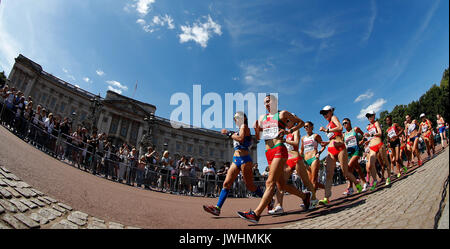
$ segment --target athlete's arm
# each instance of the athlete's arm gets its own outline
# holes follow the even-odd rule
[[[337,127],[328,130],[328,132],[341,132],[343,131],[343,127],[337,117],[333,115],[331,119],[331,120],[336,126]]]
[[[378,121],[376,121],[375,124],[377,131],[377,133],[372,136],[376,136],[381,138],[382,134],[382,131],[380,125]]]
[[[398,123],[394,123],[394,126],[397,127],[398,131],[399,129],[399,134],[402,134],[403,133],[403,129]]]
[[[294,126],[288,131],[293,132],[303,127],[305,123],[303,123],[305,122],[296,116],[287,111],[281,111],[280,114],[280,118],[284,120],[288,119],[289,120],[297,125]]]
[[[320,154],[324,151],[326,147],[330,142],[329,141],[327,142],[323,141],[320,135],[316,134],[315,138],[316,142],[320,144],[321,146],[321,150],[316,154],[319,154],[318,157],[320,157]]]
[[[287,143],[291,145],[295,146],[299,145],[299,132],[298,130],[293,133],[294,134],[294,138],[293,141],[290,141],[286,140],[286,144]]]
[[[304,142],[303,141],[304,137],[302,137],[301,140],[300,154],[303,155],[304,153]]]
[[[261,115],[258,120],[254,123],[253,127],[255,130],[255,136],[259,142],[260,139],[260,131],[263,129],[260,127],[260,123],[262,123],[262,118],[263,120],[264,115]]]
[[[240,128],[239,135],[236,133],[232,133],[234,134],[230,137],[234,140],[239,142],[243,142],[245,137],[246,124],[242,124]]]

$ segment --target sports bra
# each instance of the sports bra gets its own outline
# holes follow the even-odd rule
[[[318,144],[316,140],[315,139],[315,135],[317,134],[313,134],[310,136],[305,136],[303,139],[304,154],[314,150],[317,150]]]
[[[286,125],[281,119],[280,121],[279,113],[281,112],[277,112],[275,115],[271,116],[268,114],[265,115],[262,121],[262,125],[261,125],[263,130],[262,132],[261,139],[268,140],[272,139],[277,138],[279,130],[281,129],[285,129]]]
[[[437,119],[438,128],[444,127],[444,123],[445,123],[441,117],[438,121]]]
[[[245,136],[243,142],[238,142],[240,141],[233,140],[233,144],[234,150],[246,150],[248,151],[250,146],[252,145],[252,141],[251,136]],[[239,135],[239,133],[236,134]]]
[[[412,123],[410,124],[408,124],[408,135],[410,135],[415,129],[416,131],[416,124]]]
[[[327,136],[330,140],[336,138],[338,136],[342,136],[342,132],[331,132],[327,133]],[[333,120],[332,122],[331,120],[327,126],[326,125],[327,129],[332,129],[336,127],[338,127],[334,124]]]
[[[286,146],[288,151],[298,151],[299,147],[298,145],[293,146],[293,145],[286,143],[285,142],[285,146]],[[290,133],[286,136],[286,140],[289,141],[294,141],[294,134]]]

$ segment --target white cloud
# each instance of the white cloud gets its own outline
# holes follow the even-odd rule
[[[19,55],[20,48],[22,47],[9,33],[3,25],[5,23],[3,17],[2,19],[3,13],[4,7],[0,9],[0,23],[0,67],[5,73],[5,75],[7,71],[11,70],[15,60],[13,59]]]
[[[122,90],[111,87],[113,86],[108,86],[108,90],[110,90],[119,94],[122,94]]]
[[[360,102],[360,101],[372,98],[374,94],[370,89],[368,90],[364,93],[358,96],[354,101],[354,103]]]
[[[96,69],[96,74],[100,76],[103,76],[105,74],[102,70],[98,69],[97,71]]]
[[[362,42],[367,42],[371,35],[373,30],[374,24],[377,14],[377,7],[375,1],[376,0],[372,0],[371,3],[371,15],[370,17],[368,26],[367,31],[364,35],[362,39]]]
[[[372,104],[367,107],[360,110],[360,112],[357,117],[358,119],[362,120],[366,119],[365,114],[370,111],[379,112],[384,104],[388,102],[385,99],[381,98],[379,99],[378,99]]]
[[[84,77],[83,80],[84,81],[87,83],[93,82],[87,77]]]
[[[62,70],[64,73],[68,73],[68,70],[66,68],[62,68]]]
[[[135,6],[136,6],[136,10],[142,15],[147,15],[150,10],[151,4],[152,4],[156,1],[154,0],[138,0]]]
[[[180,43],[184,43],[192,40],[197,43],[203,48],[207,47],[208,40],[215,34],[220,36],[222,33],[221,29],[221,25],[213,21],[209,14],[205,23],[195,22],[192,26],[188,25],[185,26],[183,25],[180,27],[183,33],[179,35]]]
[[[128,87],[124,85],[123,86],[120,82],[112,80],[113,81],[106,81],[106,83],[110,85],[108,88],[108,90],[110,86],[113,86],[121,89],[125,91],[129,90],[128,89]]]

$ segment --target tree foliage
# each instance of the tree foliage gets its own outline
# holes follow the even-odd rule
[[[420,123],[420,114],[425,113],[427,118],[431,121],[434,127],[436,127],[436,114],[440,114],[444,118],[445,122],[450,122],[449,103],[449,67],[444,72],[439,86],[435,84],[432,85],[430,89],[417,100],[413,101],[407,105],[396,105],[391,112],[385,111],[381,112],[379,121],[384,132],[386,132],[387,126],[385,122],[386,115],[392,116],[393,123],[397,123],[402,126],[404,126],[405,115],[410,115],[412,119],[416,119]]]
[[[0,87],[3,87],[6,83],[7,78],[4,72],[4,71],[0,73]]]

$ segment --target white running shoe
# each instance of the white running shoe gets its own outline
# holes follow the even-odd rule
[[[370,185],[366,182],[363,187],[362,192],[368,191],[367,190],[369,186]]]
[[[284,213],[284,211],[282,207],[281,206],[277,206],[273,209],[268,211],[269,215],[270,213],[271,215]]]

